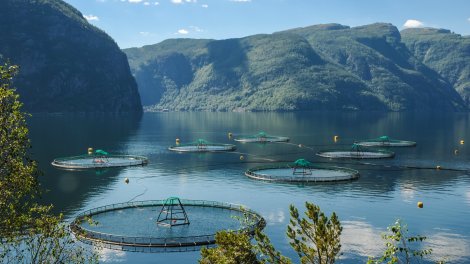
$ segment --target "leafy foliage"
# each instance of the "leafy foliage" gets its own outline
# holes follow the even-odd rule
[[[388,227],[390,234],[383,234],[382,237],[385,242],[386,249],[382,256],[379,259],[369,258],[368,264],[389,263],[387,264],[400,263],[407,263],[405,264],[413,263],[413,259],[417,259],[417,263],[425,256],[432,253],[432,249],[418,249],[411,245],[422,242],[427,238],[423,236],[409,236],[407,226],[402,224],[400,220],[397,220],[394,225]]]
[[[334,263],[341,249],[340,238],[342,227],[335,213],[333,212],[330,218],[326,217],[319,206],[306,202],[306,210],[305,214],[308,218],[300,218],[298,210],[294,206],[290,206],[291,219],[287,231],[287,236],[292,240],[291,245],[298,254],[302,264],[312,263],[313,264],[329,264]]]
[[[25,116],[21,111],[22,104],[18,101],[19,96],[10,87],[12,78],[18,71],[18,66],[0,65],[1,82],[0,87],[0,191],[0,237],[7,237],[18,232],[24,226],[30,225],[29,213],[30,209],[38,206],[34,203],[34,199],[39,194],[37,177],[38,173],[36,163],[28,158],[27,152],[30,147],[28,135],[28,130],[26,126]]]
[[[217,233],[215,239],[216,239],[217,247],[215,248],[205,248],[201,249],[201,258],[199,261],[200,264],[236,264],[240,263],[253,264],[260,264],[261,262],[257,260],[257,256],[250,241],[250,236],[245,233],[240,233],[223,231]]]
[[[18,71],[18,66],[0,65],[0,191],[0,262],[5,263],[75,263],[96,262],[96,256],[77,245],[66,225],[62,224],[62,215],[56,217],[50,213],[52,206],[45,206],[37,203],[40,193],[36,163],[29,158],[28,153],[30,146],[26,124],[26,114],[21,111],[22,104],[18,101],[19,97],[11,87],[12,78]]]
[[[338,219],[334,212],[330,218],[325,216],[318,206],[306,201],[306,218],[300,218],[298,209],[291,205],[290,208],[291,219],[287,231],[287,235],[292,241],[290,244],[300,257],[301,263],[306,264],[327,264],[334,263],[341,249],[340,238],[342,228]],[[216,234],[216,240],[217,247],[212,249],[202,249],[200,263],[208,264],[211,263],[251,263],[255,264],[262,263],[291,264],[291,260],[283,255],[275,249],[270,240],[260,229],[255,229],[255,235],[256,245],[251,245],[249,234],[223,231]]]

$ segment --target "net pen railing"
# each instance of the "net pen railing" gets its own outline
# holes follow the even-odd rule
[[[55,159],[52,161],[52,165],[60,167],[81,168],[95,168],[100,167],[123,166],[127,166],[144,164],[148,163],[148,159],[142,156],[126,155],[110,155],[103,157],[99,156],[87,155],[79,155],[81,156],[76,156],[60,158]],[[109,161],[100,162],[82,163],[76,161],[94,159],[96,158],[103,160],[107,160]],[[112,159],[121,159],[124,161],[117,161]]]
[[[223,144],[215,143],[211,143],[209,144],[202,145],[194,144],[181,144],[169,147],[170,150],[175,149],[183,149],[188,148],[186,149],[203,150],[211,150],[211,148],[219,149],[224,150],[232,150],[236,148],[236,146],[231,144]]]
[[[393,146],[416,146],[416,142],[412,141],[403,140],[391,139],[384,140],[378,139],[368,139],[366,140],[361,140],[357,142],[356,143],[356,144],[364,146],[373,146],[371,147],[378,146],[382,146],[386,147]]]
[[[364,148],[363,148],[359,150],[349,149],[330,149],[322,150],[316,153],[316,155],[320,156],[343,157],[341,156],[350,157],[348,156],[361,157],[374,156],[374,155],[378,156],[389,157],[394,157],[395,153],[391,151],[382,149]]]
[[[264,180],[294,182],[303,182],[334,181],[355,179],[359,177],[359,171],[353,169],[342,167],[338,167],[334,166],[330,167],[316,165],[312,165],[307,167],[298,167],[296,168],[294,163],[289,163],[285,164],[274,164],[258,166],[253,168],[248,169],[245,173],[246,176],[252,178]],[[288,175],[290,176],[282,175],[270,175],[263,173],[257,173],[260,171],[274,169],[290,169],[294,170],[294,168],[298,169],[317,170],[339,171],[347,173],[346,175],[338,176],[323,176],[304,174]]]
[[[205,245],[213,244],[215,241],[215,234],[180,237],[163,238],[155,237],[138,237],[117,235],[90,230],[82,227],[82,223],[88,217],[92,218],[93,215],[122,209],[157,206],[163,206],[165,200],[153,200],[149,201],[142,201],[130,202],[107,205],[87,210],[87,211],[80,213],[70,225],[71,230],[79,239],[95,241],[106,244],[111,244],[138,247],[179,247]],[[253,234],[257,227],[264,227],[265,223],[263,218],[256,213],[240,205],[212,201],[198,200],[186,200],[182,199],[181,202],[184,206],[197,206],[227,209],[242,212],[249,217],[252,224],[233,231],[238,232],[246,232]]]

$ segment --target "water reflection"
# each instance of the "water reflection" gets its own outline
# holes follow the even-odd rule
[[[78,211],[106,204],[134,200],[161,199],[171,196],[192,199],[202,199],[243,204],[261,213],[269,221],[266,231],[276,246],[288,255],[296,259],[285,236],[285,229],[289,219],[288,206],[293,204],[302,210],[306,201],[314,202],[329,214],[334,210],[344,224],[343,247],[345,254],[342,263],[365,262],[368,255],[377,255],[383,243],[379,235],[398,218],[405,220],[414,234],[426,235],[439,251],[458,262],[470,262],[468,250],[470,231],[467,227],[470,216],[470,179],[468,175],[470,152],[468,144],[460,145],[460,139],[465,139],[465,132],[470,130],[470,114],[427,115],[408,113],[205,113],[147,113],[141,119],[123,118],[53,116],[35,116],[30,121],[34,155],[44,172],[43,185],[50,190],[45,199],[53,202],[70,217]],[[279,184],[253,180],[242,175],[245,170],[272,160],[281,161],[293,161],[299,158],[305,158],[315,163],[350,167],[360,171],[361,176],[357,181],[338,183],[310,184]],[[363,165],[363,161],[322,159],[314,155],[316,151],[329,146],[345,147],[360,139],[374,138],[382,135],[419,142],[416,148],[393,149],[397,154],[395,159],[371,161],[374,165]],[[65,171],[52,168],[49,163],[53,158],[84,153],[89,145],[114,152],[138,154],[149,157],[149,166],[112,169],[105,171]],[[236,134],[252,134],[262,130],[272,134],[291,137],[291,144],[237,144],[237,151],[233,153],[184,154],[171,152],[166,149],[178,138],[183,142],[203,138],[211,142],[232,143],[227,136],[228,132]],[[107,258],[107,262],[149,263],[153,262],[194,263],[199,253],[158,254],[120,253],[115,251],[106,254],[120,256]],[[417,201],[424,201],[424,209],[416,208]],[[333,135],[339,135],[339,142],[333,143]],[[449,171],[444,168],[456,168],[462,171]],[[441,165],[444,170],[435,170],[436,165]],[[403,165],[428,168],[407,168]],[[124,183],[124,178],[129,178],[129,184]],[[457,248],[454,254],[449,248]],[[302,148],[298,144],[309,146]],[[458,156],[453,152],[459,150]]]
[[[84,201],[98,194],[100,190],[108,188],[109,184],[115,180],[121,169],[110,169],[75,171],[60,170],[51,166],[50,162],[55,158],[85,154],[88,147],[102,148],[110,152],[132,153],[122,147],[128,140],[130,136],[138,131],[141,117],[129,116],[116,116],[100,115],[94,116],[65,114],[61,115],[45,115],[37,114],[28,120],[30,131],[31,142],[33,146],[32,153],[34,159],[38,161],[39,168],[42,172],[41,181],[43,188],[47,190],[43,198],[45,203],[54,203],[56,211],[70,212],[80,208]]]

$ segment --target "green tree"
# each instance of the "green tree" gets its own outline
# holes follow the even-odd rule
[[[38,178],[39,173],[35,162],[29,158],[28,152],[30,148],[30,144],[26,122],[27,115],[21,111],[22,105],[19,101],[19,97],[11,87],[11,80],[18,71],[18,67],[8,64],[0,65],[0,211],[0,262],[5,263],[73,263],[96,262],[96,255],[79,246],[75,241],[68,228],[62,221],[62,215],[55,216],[51,213],[52,205],[47,206],[38,204],[37,202],[41,193]]]
[[[201,248],[201,258],[199,261],[200,264],[236,264],[240,263],[249,264],[262,264],[257,258],[256,252],[250,241],[251,239],[249,235],[250,234],[225,231],[217,233],[215,237],[217,246],[216,248]]]
[[[432,253],[432,249],[417,249],[420,247],[413,247],[413,244],[419,244],[427,238],[423,236],[409,236],[407,226],[403,224],[400,220],[397,220],[394,225],[388,226],[389,233],[382,234],[382,237],[385,242],[386,249],[381,257],[375,259],[370,257],[367,263],[370,264],[374,264],[385,263],[389,264],[400,263],[407,263],[405,264],[413,263],[413,259],[419,262],[423,257]],[[443,263],[442,261],[438,263]]]
[[[301,263],[308,264],[327,264],[334,263],[341,249],[340,240],[340,236],[342,228],[338,219],[335,213],[329,218],[324,215],[319,206],[306,202],[306,217],[301,218],[296,207],[291,204],[290,211],[291,216],[290,223],[287,229],[287,235],[291,240],[291,245],[300,257]],[[216,238],[217,247],[210,249],[201,249],[202,258],[199,262],[204,264],[215,263],[241,263],[256,264],[261,263],[292,264],[291,260],[283,255],[275,249],[268,237],[260,230],[256,228],[255,233],[256,246],[251,244],[249,234],[244,233],[222,232],[217,233]]]
[[[291,220],[287,232],[287,236],[292,240],[291,245],[298,254],[302,263],[305,264],[309,263],[314,264],[327,264],[334,263],[341,249],[340,238],[342,228],[339,220],[334,211],[329,219],[320,209],[320,207],[312,203],[306,202],[306,218],[300,218],[298,210],[292,204],[290,207]]]

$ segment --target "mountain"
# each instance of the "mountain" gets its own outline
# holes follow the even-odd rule
[[[131,70],[137,81],[143,102],[147,110],[166,109],[180,111],[278,111],[305,110],[367,110],[390,111],[459,111],[469,109],[450,83],[437,72],[418,60],[402,41],[400,33],[397,28],[389,24],[378,23],[370,25],[352,28],[337,24],[318,25],[268,34],[250,36],[243,38],[219,40],[172,39],[153,45],[123,50],[128,57]]]
[[[401,33],[403,41],[407,47],[414,55],[417,59],[438,73],[450,83],[454,87],[464,100],[469,107],[470,105],[470,37],[464,37],[460,35],[444,29],[424,28],[405,29]]]
[[[27,111],[36,112],[141,112],[142,108],[135,80],[131,75],[126,56],[117,45],[107,34],[88,23],[81,13],[71,6],[60,0],[2,0],[0,11],[0,61],[9,61],[20,66],[20,74],[14,79],[14,84]]]

